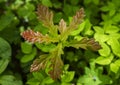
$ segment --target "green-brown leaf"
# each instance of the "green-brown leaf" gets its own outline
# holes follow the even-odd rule
[[[59,27],[58,28],[60,33],[64,33],[66,31],[67,27],[66,28],[66,23],[62,18],[59,23]]]
[[[52,79],[53,77],[54,81],[56,79],[60,79],[60,77],[62,73],[63,62],[60,57],[61,56],[56,56],[51,59],[51,63],[50,67],[52,67],[52,70],[49,71],[49,73]]]
[[[92,49],[90,50],[96,51],[100,49],[101,49],[101,47],[97,41],[96,42],[94,38],[89,39],[85,38],[81,39],[83,40],[78,41],[74,40],[67,44],[68,48],[70,46],[74,47],[78,49],[79,48],[88,49]]]
[[[83,19],[85,15],[84,13],[84,9],[82,7],[78,12],[77,11],[75,16],[73,16],[73,18],[69,26],[71,28],[77,28],[77,27],[81,22],[82,24]]]
[[[53,15],[52,11],[48,11],[50,10],[46,7],[42,5],[38,5],[37,11],[38,17],[39,20],[42,21],[45,26],[50,27],[53,25]]]
[[[30,72],[33,72],[38,71],[42,69],[45,69],[47,62],[47,61],[49,58],[47,54],[43,54],[45,55],[41,55],[40,58],[34,60],[33,64],[31,65]]]

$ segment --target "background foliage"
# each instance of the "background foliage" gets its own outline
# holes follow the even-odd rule
[[[3,85],[26,85],[24,84],[33,85],[73,85],[71,84],[80,85],[107,85],[105,84],[114,85],[119,85],[120,81],[120,45],[120,10],[120,0],[64,0],[0,0],[0,84]],[[46,73],[45,71],[36,72],[30,73],[29,68],[30,70],[30,66],[35,58],[44,53],[49,52],[50,49],[54,48],[53,44],[49,45],[39,44],[32,45],[31,43],[26,42],[21,38],[20,33],[24,31],[26,29],[32,29],[36,31],[39,31],[45,35],[48,30],[37,20],[36,9],[38,4],[40,4],[40,3],[50,8],[54,13],[54,23],[57,25],[61,18],[63,18],[68,23],[71,19],[71,18],[76,12],[78,10],[82,7],[84,8],[86,16],[84,21],[83,23],[79,25],[78,29],[74,31],[71,33],[71,37],[75,35],[75,39],[80,40],[82,36],[83,37],[89,37],[89,38],[93,37],[99,42],[102,47],[98,52],[94,52],[87,50],[78,49],[70,48],[65,48],[64,51],[64,56],[63,54],[62,59],[64,62],[64,75],[61,75],[61,79],[56,81],[52,80]],[[48,70],[50,69],[46,69],[46,71]]]

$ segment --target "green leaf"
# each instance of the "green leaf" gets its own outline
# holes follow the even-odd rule
[[[69,14],[70,16],[72,12],[73,13],[71,9],[72,8],[70,4],[65,4],[63,10],[64,14],[68,16]]]
[[[74,61],[74,58],[72,57],[76,57],[75,56],[73,51],[71,51],[67,52],[67,54],[66,59],[70,61],[70,62]]]
[[[76,39],[78,41],[80,41],[83,37],[79,35],[77,35],[73,38]]]
[[[61,85],[73,85],[70,83],[62,82]]]
[[[113,39],[119,39],[120,37],[120,33],[113,33],[109,35],[109,39],[115,38]]]
[[[34,45],[36,45],[38,49],[42,50],[44,52],[51,52],[49,51],[53,49],[57,46],[54,44],[46,44],[48,45],[44,44],[37,43]]]
[[[84,4],[86,4],[86,5],[90,3],[91,2],[93,1],[91,0],[84,0]]]
[[[33,12],[33,11],[35,8],[33,4],[27,3],[27,4],[17,10],[17,12],[20,17],[25,17],[23,18],[27,20],[29,18],[27,17],[31,17],[30,16]]]
[[[110,25],[107,25],[105,29],[105,33],[111,33],[109,34],[113,33],[116,33],[120,31],[119,27]]]
[[[40,72],[33,72],[33,75],[35,79],[39,80],[43,80],[45,78],[43,74]]]
[[[109,35],[107,35],[99,33],[95,33],[94,36],[94,37],[96,40],[97,41],[101,42],[105,42],[109,39]]]
[[[82,76],[80,76],[77,82],[78,84],[79,85],[79,83],[83,85],[99,85],[101,82],[97,75],[97,73],[95,71],[88,68],[85,68],[85,72],[86,74]]]
[[[29,79],[26,83],[26,84],[31,85],[40,85],[41,82],[40,81],[35,79],[36,78],[33,78]]]
[[[114,62],[114,63],[120,67],[120,59],[119,59]]]
[[[49,7],[52,7],[52,4],[50,0],[42,0],[42,4]]]
[[[6,2],[6,0],[0,0],[0,4],[2,2]]]
[[[54,82],[54,80],[52,78],[48,77],[47,77],[42,81],[46,84],[50,84]]]
[[[86,23],[84,30],[82,32],[83,35],[92,35],[93,34],[93,30],[92,32],[91,27],[92,25],[89,20],[88,19],[85,21]]]
[[[72,32],[71,35],[75,36],[76,35],[80,34],[80,32],[84,29],[85,25],[85,22],[84,22],[80,24],[77,29]]]
[[[108,75],[99,74],[99,77],[102,82],[101,85],[111,85],[113,81],[112,80]]]
[[[16,26],[19,24],[19,21],[17,17],[14,17],[14,19],[10,25],[8,25],[4,30],[0,31],[0,36],[9,42],[10,43],[18,44],[20,41],[19,27]],[[13,30],[15,30],[13,31]],[[12,24],[12,25],[11,25]]]
[[[70,3],[74,5],[77,5],[80,1],[79,0],[73,1],[75,0],[70,0]]]
[[[69,64],[65,64],[67,65],[64,65],[64,70],[67,71],[69,67]]]
[[[93,76],[86,75],[82,77],[78,80],[78,83],[81,83],[83,85],[99,85],[101,82],[97,77],[96,78],[95,76],[96,80],[95,82],[93,78],[91,77]]]
[[[21,45],[21,49],[23,53],[27,54],[31,53],[32,49],[32,44],[27,42],[22,42]]]
[[[107,6],[102,6],[100,9],[104,12],[105,12],[109,11],[109,7]]]
[[[113,54],[110,54],[110,55],[106,57],[102,56],[98,57],[95,61],[96,63],[102,65],[106,65],[110,64],[113,58],[114,58]]]
[[[116,10],[114,9],[113,9],[109,11],[109,16],[113,16],[115,14]]]
[[[45,27],[40,23],[34,27],[34,31],[37,31],[43,34],[43,35],[47,34],[49,30],[47,30],[49,29]]]
[[[4,59],[0,60],[0,74],[7,68],[9,61],[8,59]]]
[[[113,53],[119,57],[120,57],[120,45],[119,41],[115,38],[114,37],[110,39],[109,39],[107,43],[111,46]]]
[[[119,69],[119,66],[114,63],[111,63],[110,66],[110,70],[115,73],[117,73]]]
[[[82,85],[84,84],[78,83],[76,84],[78,85]]]
[[[16,79],[14,76],[10,75],[2,75],[4,76],[0,76],[0,84],[3,85],[23,85],[21,80]]]
[[[8,42],[4,40],[4,39],[0,37],[0,57],[2,57],[4,59],[9,59],[11,55],[11,48]]]
[[[6,14],[1,16],[0,19],[0,31],[1,31],[9,25],[11,24],[11,23],[14,19],[14,14],[13,14],[10,12],[8,10]]]
[[[120,13],[117,13],[114,17],[113,15],[112,21],[115,22],[119,22],[120,20]]]
[[[106,57],[109,56],[109,55],[111,51],[108,45],[104,43],[101,43],[101,46],[103,48],[99,50],[99,54],[102,56]]]
[[[53,1],[55,2],[51,4],[53,4],[53,7],[57,8],[61,8],[62,4],[63,3],[59,3],[59,1]]]
[[[62,12],[59,12],[55,13],[55,14],[53,19],[54,23],[58,23],[61,19],[63,16]]]
[[[96,33],[104,34],[104,32],[103,28],[102,28],[98,26],[95,26],[93,27]]]
[[[61,81],[64,82],[69,82],[73,80],[75,73],[74,71],[70,71],[68,72],[64,72],[66,73],[61,76]]]
[[[100,1],[101,0],[92,0],[94,4],[98,5]]]
[[[34,59],[36,55],[37,51],[36,47],[35,49],[34,47],[32,53],[24,55],[21,59],[21,62],[24,63],[28,62]]]

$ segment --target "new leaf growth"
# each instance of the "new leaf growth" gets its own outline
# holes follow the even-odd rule
[[[27,41],[34,43],[43,43],[47,44],[52,43],[54,44],[54,42],[56,46],[53,50],[52,48],[48,54],[46,54],[40,55],[40,57],[34,60],[30,70],[32,72],[47,69],[47,68],[51,70],[48,71],[48,74],[54,79],[60,79],[60,77],[62,73],[63,62],[61,58],[61,55],[64,54],[63,49],[66,47],[73,47],[79,49],[77,48],[82,48],[87,50],[88,49],[92,49],[90,50],[96,51],[100,49],[101,49],[101,47],[98,42],[95,41],[95,39],[91,38],[92,39],[84,38],[82,40],[78,40],[80,41],[73,39],[75,40],[68,41],[68,37],[72,31],[76,30],[78,25],[82,22],[85,15],[84,14],[84,9],[82,8],[77,12],[75,16],[73,16],[73,18],[70,24],[67,26],[65,21],[62,18],[60,21],[58,26],[54,25],[53,20],[53,13],[46,7],[42,5],[38,5],[37,11],[38,17],[38,18],[43,24],[45,26],[48,28],[49,28],[49,32],[45,35],[39,32],[35,32],[32,30],[27,30],[21,33],[21,36]],[[57,42],[57,46],[56,44]]]

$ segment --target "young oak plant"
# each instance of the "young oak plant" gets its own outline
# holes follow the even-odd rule
[[[69,24],[68,27],[66,23],[63,19],[60,20],[59,25],[54,25],[53,18],[53,12],[51,11],[46,7],[42,5],[38,5],[37,11],[38,19],[42,22],[43,26],[47,27],[49,30],[47,34],[45,35],[39,32],[35,32],[32,30],[27,30],[21,33],[21,36],[27,41],[33,43],[40,43],[49,44],[51,43],[56,45],[56,47],[50,50],[49,53],[41,55],[40,56],[40,57],[34,60],[32,66],[31,64],[30,72],[38,71],[40,70],[44,70],[48,68],[48,73],[52,79],[60,79],[61,73],[62,75],[63,65],[64,65],[62,59],[61,60],[61,55],[64,54],[63,49],[66,47],[73,47],[77,49],[80,48],[87,49],[85,50],[90,49],[94,51],[96,51],[100,49],[101,47],[98,42],[96,42],[94,38],[89,39],[85,37],[82,38],[84,39],[79,40],[79,41],[73,38],[73,40],[68,40],[69,37],[72,31],[76,30],[78,25],[82,22],[85,15],[84,13],[84,9],[82,7],[78,12],[77,11],[75,16],[73,16],[72,20]]]

